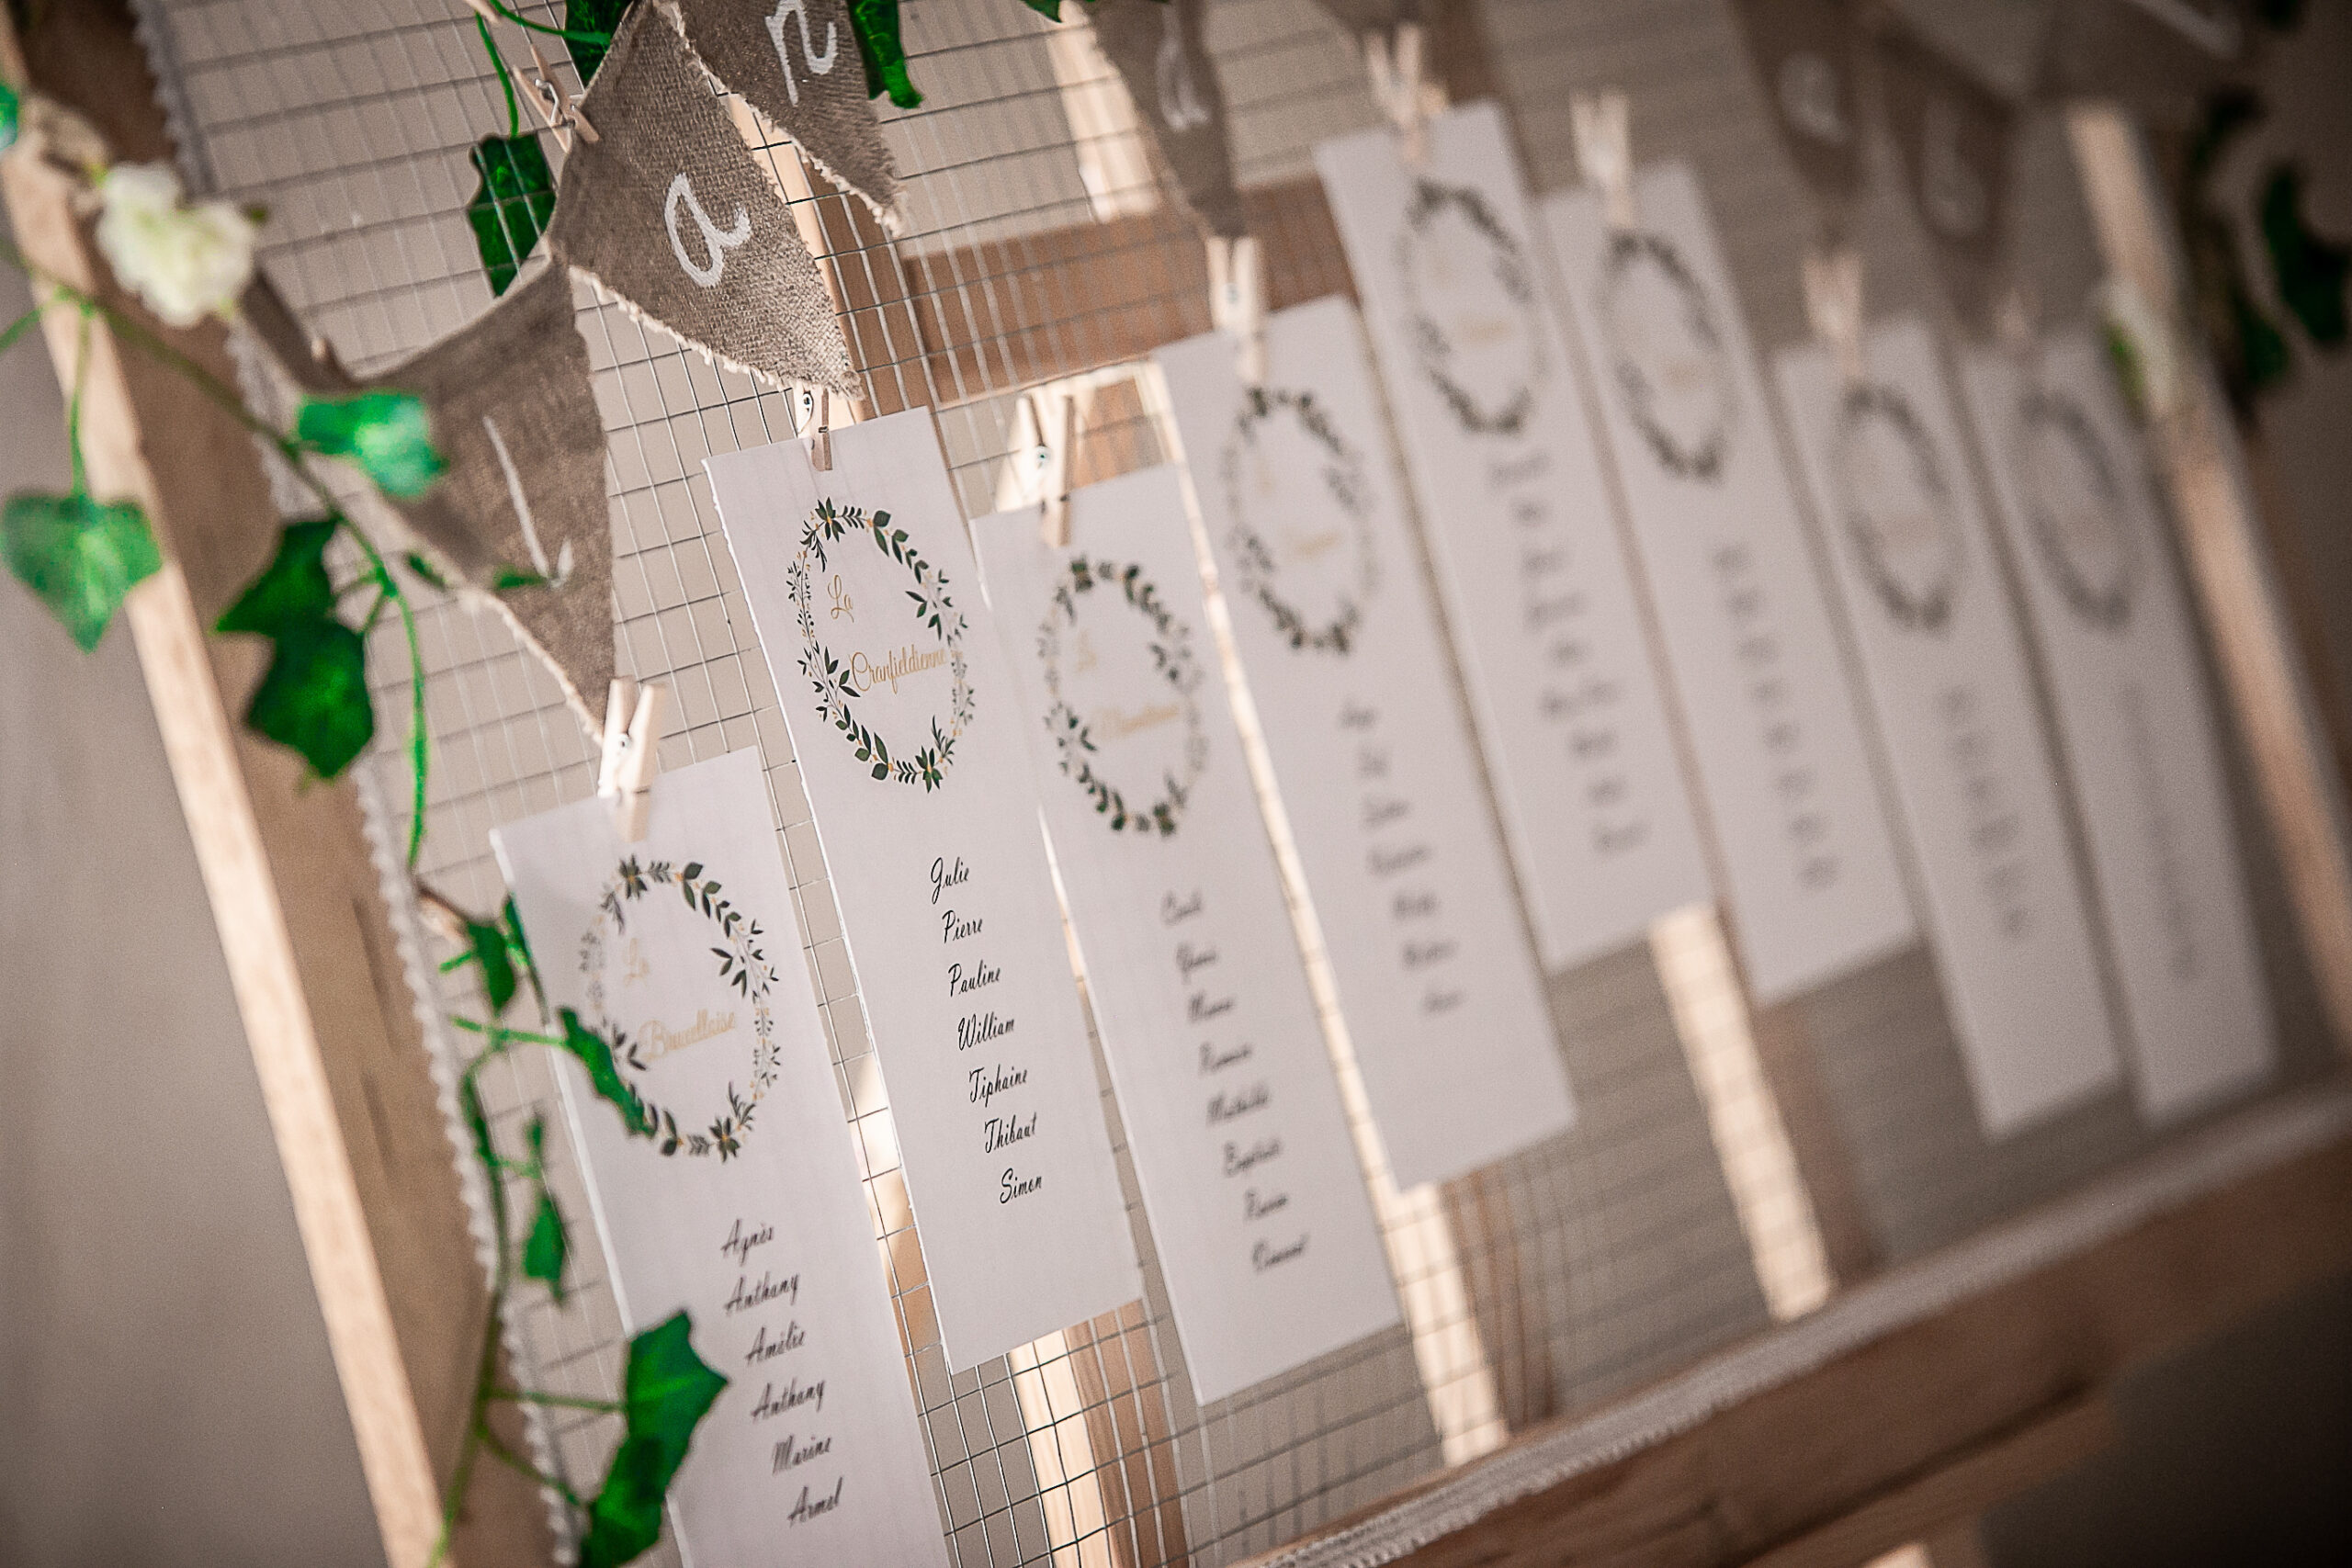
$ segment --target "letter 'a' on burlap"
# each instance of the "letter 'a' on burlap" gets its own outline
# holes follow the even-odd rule
[[[2015,106],[1939,51],[1896,27],[1886,29],[1878,43],[1887,126],[1899,152],[1899,162],[1951,300],[1965,322],[1988,328],[2006,263],[2007,217],[2011,183]]]
[[[391,502],[468,595],[491,599],[555,672],[571,706],[592,728],[599,723],[615,667],[611,520],[605,483],[605,433],[593,389],[587,348],[574,324],[571,277],[562,266],[549,266],[508,293],[475,323],[370,382],[415,394],[426,403],[435,445],[449,467],[422,497]]]
[[[868,98],[847,0],[674,0],[680,27],[693,53],[713,78],[738,93],[772,125],[790,138],[820,172],[865,200],[884,225],[893,228],[899,185],[892,158]]]
[[[1848,0],[1736,0],[1735,8],[1746,37],[1750,60],[1786,151],[1833,223],[1839,222],[1861,184],[1863,132],[1858,111],[1852,6]]]
[[[1139,121],[1148,129],[1196,220],[1209,233],[1236,239],[1248,231],[1235,182],[1226,100],[1203,36],[1206,0],[1097,0],[1087,11],[1103,53],[1118,72],[1135,105]]]
[[[579,107],[598,139],[576,136],[565,160],[547,242],[558,259],[597,280],[628,309],[653,321],[718,363],[786,383],[854,390],[848,354],[828,292],[786,209],[664,12],[642,4],[629,10]]]

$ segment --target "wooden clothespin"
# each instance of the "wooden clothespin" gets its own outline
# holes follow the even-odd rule
[[[1063,548],[1070,544],[1069,499],[1078,431],[1077,398],[1068,391],[1031,392],[1025,397],[1037,434],[1040,457],[1038,492],[1041,511],[1041,537],[1049,547]]]
[[[1211,288],[1211,311],[1214,326],[1235,339],[1237,370],[1245,387],[1254,390],[1263,386],[1267,373],[1265,333],[1266,291],[1261,246],[1256,235],[1234,237],[1211,236],[1206,243]]]
[[[1612,89],[1592,94],[1572,94],[1569,106],[1575,147],[1583,179],[1602,192],[1606,222],[1612,232],[1630,232],[1639,228],[1640,219],[1634,186],[1630,135],[1630,107],[1626,93]]]
[[[582,113],[569,91],[552,73],[534,39],[526,30],[524,42],[532,58],[532,69],[526,77],[527,96],[543,121],[556,134],[560,146],[569,152],[573,131],[591,143],[600,141],[599,133]],[[509,19],[486,0],[466,0],[466,4],[488,25]]]
[[[830,471],[832,467],[830,424],[830,388],[820,389],[816,400],[814,427],[808,438],[808,458],[812,469],[821,472]]]
[[[1864,384],[1867,375],[1862,345],[1863,296],[1862,262],[1858,251],[1849,245],[1810,250],[1803,259],[1803,277],[1807,317],[1813,332],[1835,352],[1842,378],[1849,389]]]
[[[1399,136],[1404,163],[1417,170],[1426,165],[1428,152],[1427,122],[1447,106],[1443,87],[1426,78],[1426,31],[1419,22],[1400,22],[1391,37],[1374,32],[1365,34],[1363,46],[1374,98]]]
[[[625,842],[636,843],[643,839],[667,688],[650,683],[640,687],[627,679],[616,679],[610,686],[604,730],[597,795],[611,803],[616,830]]]

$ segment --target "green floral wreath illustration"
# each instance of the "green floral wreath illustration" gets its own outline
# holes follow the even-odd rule
[[[927,792],[941,787],[955,757],[955,744],[972,721],[976,706],[962,642],[966,623],[948,593],[948,580],[909,545],[907,530],[891,528],[889,513],[877,510],[870,518],[856,505],[836,505],[831,499],[820,501],[804,525],[799,549],[787,572],[787,585],[803,646],[798,667],[817,695],[817,715],[849,739],[857,761],[869,764],[873,779],[919,785]],[[894,756],[884,738],[859,719],[849,671],[819,637],[814,601],[815,578],[828,567],[828,547],[859,534],[910,574],[913,619],[941,637],[949,660],[952,686],[946,724],[934,715],[930,723],[930,742],[909,756]]]
[[[1890,386],[1867,384],[1848,389],[1842,402],[1836,468],[1842,493],[1846,529],[1867,581],[1892,619],[1908,630],[1939,632],[1947,626],[1955,600],[1962,562],[1961,536],[1952,515],[1952,491],[1929,436],[1906,399]],[[1940,558],[1932,580],[1917,587],[1901,581],[1887,559],[1880,525],[1858,498],[1853,468],[1858,432],[1873,422],[1894,432],[1903,445],[1917,482],[1931,502],[1939,525]]]
[[[1223,476],[1232,523],[1227,539],[1236,563],[1236,587],[1239,595],[1260,604],[1292,648],[1346,655],[1353,645],[1363,615],[1362,603],[1377,585],[1378,572],[1368,527],[1371,500],[1362,457],[1342,438],[1311,391],[1251,389],[1224,450]],[[1240,477],[1244,452],[1256,444],[1259,430],[1279,413],[1287,413],[1327,455],[1320,474],[1326,487],[1354,528],[1360,565],[1353,592],[1341,592],[1330,618],[1313,624],[1279,592],[1279,562],[1250,517]]]
[[[1412,318],[1412,333],[1420,367],[1463,426],[1475,434],[1518,434],[1533,409],[1536,389],[1549,370],[1543,353],[1543,336],[1532,318],[1536,306],[1535,288],[1521,246],[1476,190],[1419,180],[1397,242],[1398,262],[1409,293],[1413,291],[1410,249],[1436,218],[1449,210],[1457,210],[1490,247],[1492,277],[1523,320],[1523,330],[1516,335],[1530,355],[1524,379],[1496,405],[1488,408],[1448,372],[1454,344],[1427,311],[1417,307]]]
[[[1728,352],[1707,295],[1677,248],[1664,236],[1647,232],[1620,232],[1612,235],[1604,259],[1599,313],[1610,351],[1611,375],[1627,414],[1663,468],[1679,478],[1704,482],[1720,480],[1727,461],[1737,412],[1736,384],[1731,373]],[[1681,302],[1681,318],[1691,338],[1707,356],[1718,401],[1713,418],[1695,440],[1686,440],[1660,419],[1657,379],[1642,362],[1639,344],[1630,341],[1616,303],[1634,268],[1644,264],[1653,266]]]
[[[737,1155],[751,1130],[756,1107],[777,1078],[780,1058],[769,996],[778,976],[764,954],[763,928],[721,896],[721,884],[706,876],[701,862],[676,867],[665,860],[641,863],[632,855],[621,861],[601,897],[599,916],[582,941],[579,964],[586,982],[586,1012],[598,1019],[598,1031],[611,1042],[615,1062],[628,1073],[657,1136],[657,1148],[662,1156],[718,1156],[723,1161]],[[717,1112],[703,1132],[682,1129],[675,1111],[644,1096],[641,1086],[648,1066],[641,1041],[631,1039],[610,1014],[605,983],[607,934],[626,934],[628,906],[659,887],[676,887],[686,904],[714,923],[724,945],[713,945],[720,984],[734,987],[752,1007],[752,1053],[747,1089],[728,1083],[726,1110]]]
[[[1140,566],[1080,556],[1072,558],[1038,632],[1037,649],[1051,705],[1044,722],[1057,747],[1060,770],[1087,794],[1111,830],[1173,835],[1207,759],[1207,741],[1194,695],[1200,678],[1190,645],[1190,627],[1171,615]],[[1102,776],[1094,765],[1098,751],[1085,719],[1061,694],[1061,639],[1065,629],[1075,627],[1080,600],[1101,587],[1119,589],[1126,604],[1149,620],[1156,638],[1148,645],[1155,671],[1175,694],[1186,728],[1182,776],[1163,771],[1159,795],[1142,806],[1130,806],[1123,791]]]
[[[2046,389],[2028,394],[2019,415],[2027,441],[2041,435],[2064,443],[2081,458],[2109,521],[2117,549],[2117,567],[2112,582],[2091,582],[2064,541],[2059,522],[2040,484],[2037,466],[2026,465],[2026,511],[2036,551],[2072,609],[2093,627],[2110,633],[2121,630],[2129,622],[2140,561],[2134,540],[2122,520],[2125,513],[2121,487],[2103,441],[2081,407],[2070,398]]]

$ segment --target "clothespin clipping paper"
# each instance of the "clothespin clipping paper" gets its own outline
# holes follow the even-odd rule
[[[650,683],[640,687],[627,679],[616,679],[611,684],[604,729],[597,794],[612,805],[616,830],[624,841],[633,843],[642,840],[651,785],[657,766],[657,752],[667,688]]]
[[[1210,236],[1206,242],[1211,287],[1211,310],[1214,326],[1235,339],[1237,371],[1247,389],[1261,389],[1267,375],[1265,337],[1266,289],[1261,242],[1253,234],[1234,238]]]
[[[1027,393],[1026,400],[1037,434],[1041,457],[1039,487],[1041,538],[1053,548],[1068,547],[1071,538],[1069,506],[1078,428],[1077,398],[1066,390]]]
[[[1570,100],[1572,131],[1582,177],[1602,193],[1606,223],[1613,232],[1629,232],[1639,228],[1639,214],[1633,186],[1629,101],[1624,92],[1613,89],[1593,94],[1572,94]]]
[[[1835,352],[1842,377],[1849,389],[1860,385],[1867,378],[1862,348],[1863,296],[1861,259],[1850,245],[1809,251],[1804,259],[1803,276],[1808,321],[1813,330]]]
[[[1401,22],[1388,38],[1377,32],[1367,33],[1363,40],[1373,95],[1401,140],[1404,162],[1416,170],[1427,164],[1427,122],[1447,106],[1443,86],[1429,80],[1426,73],[1426,33],[1420,23]]]

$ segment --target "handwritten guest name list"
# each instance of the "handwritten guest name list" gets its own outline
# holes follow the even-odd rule
[[[822,1032],[756,752],[717,758],[657,781],[642,842],[621,843],[604,802],[585,800],[492,833],[552,1006],[573,1008],[616,1042],[618,1069],[662,1121],[655,1137],[633,1137],[567,1057],[558,1072],[625,1328],[634,1334],[685,1310],[695,1352],[729,1382],[696,1432],[671,1495],[680,1558],[688,1564],[868,1562],[893,1568],[939,1568],[948,1558],[871,1218]]]
[[[1197,1399],[1205,1405],[1396,1324],[1398,1304],[1208,629],[1179,471],[1160,467],[1080,491],[1072,497],[1072,547],[1046,547],[1034,506],[979,520],[974,530],[992,610],[1033,720],[1038,792]]]
[[[711,457],[706,465],[790,733],[878,1053],[949,1365],[960,1370],[1135,1299],[1141,1283],[1037,818],[1018,689],[1002,660],[928,412],[917,410],[835,433],[831,471],[815,473],[799,441]]]
[[[1623,547],[1531,228],[1528,200],[1496,106],[1481,102],[1433,118],[1425,164],[1408,169],[1392,130],[1375,130],[1321,144],[1315,153],[1351,265],[1468,685],[1545,967],[1563,968],[1638,939],[1659,914],[1711,897],[1707,877]]]
[[[1449,1179],[1566,1129],[1575,1115],[1557,1046],[1431,606],[1395,494],[1396,470],[1353,307],[1336,298],[1275,313],[1268,321],[1269,382],[1254,391],[1238,380],[1230,339],[1210,333],[1159,354],[1203,522],[1368,1096],[1398,1184]]]
[[[1776,369],[1858,646],[1921,880],[1928,935],[1984,1132],[1998,1138],[2115,1083],[2121,1069],[2056,784],[2017,625],[1982,508],[1963,463],[1957,425],[1931,333],[1917,320],[1899,320],[1867,334],[1865,378],[1848,386],[1826,347],[1785,350]]]
[[[2049,672],[2061,736],[2081,805],[2094,875],[2120,975],[2137,1102],[2145,1116],[2163,1121],[2199,1109],[2265,1077],[2272,1066],[2272,1025],[2221,766],[2214,718],[2194,647],[2183,590],[2159,525],[2137,438],[2117,398],[2106,356],[2086,333],[2072,331],[2047,344],[2031,369],[1984,350],[1967,355],[1962,376],[1975,427],[1985,444],[2000,515]]]
[[[1571,319],[1591,364],[1603,429],[1619,473],[1721,855],[1727,898],[1747,978],[1759,1003],[1781,1001],[1909,943],[1916,931],[1841,657],[1744,324],[1695,181],[1687,167],[1669,165],[1645,171],[1635,182],[1640,227],[1612,232],[1597,192],[1564,191],[1543,205]]]

